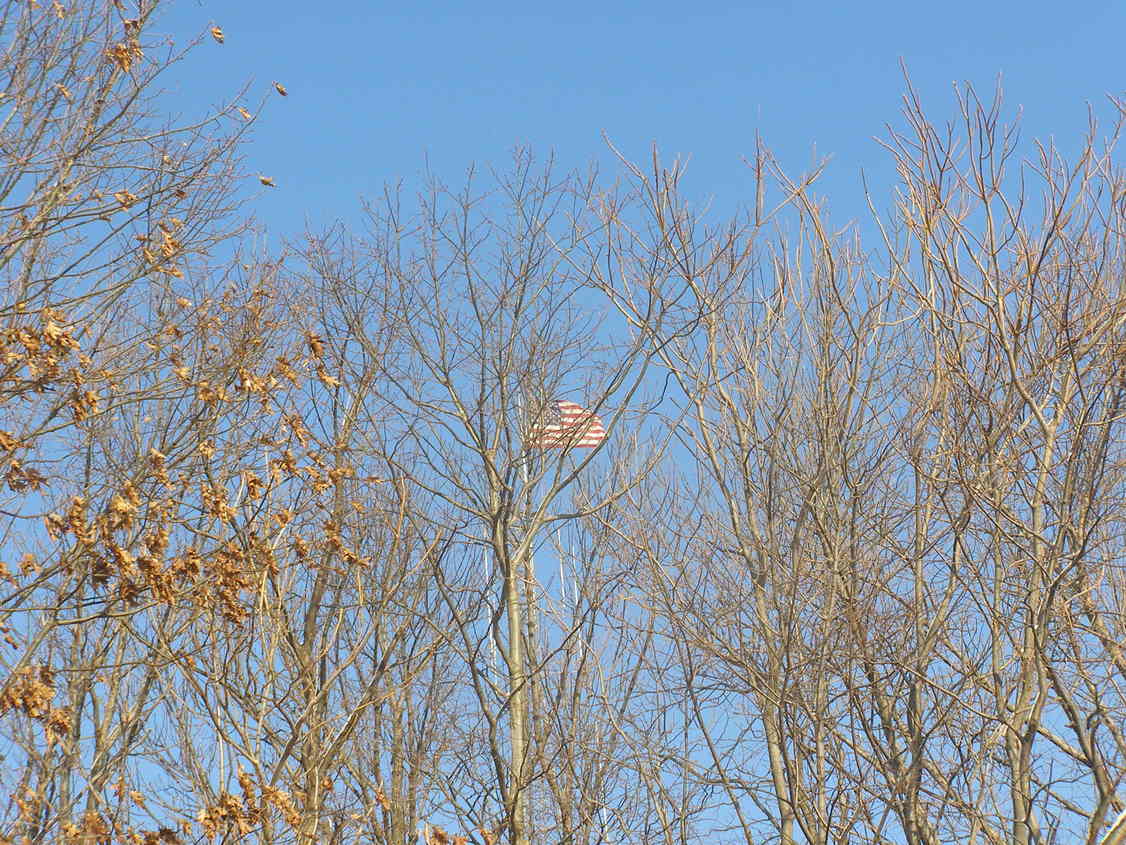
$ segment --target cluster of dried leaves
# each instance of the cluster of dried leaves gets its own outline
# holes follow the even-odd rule
[[[18,711],[42,724],[47,745],[52,746],[69,733],[73,715],[69,708],[53,707],[56,691],[53,671],[47,666],[24,666],[11,675],[0,689],[0,715],[13,711]]]
[[[0,674],[0,707],[14,799],[0,819],[0,841],[175,843],[198,827],[208,836],[260,826],[272,807],[283,824],[299,825],[303,800],[269,780],[252,787],[240,771],[243,797],[210,791],[210,777],[181,781],[179,800],[155,799],[124,785],[139,778],[130,761],[152,711],[156,686],[206,677],[193,637],[241,636],[267,600],[282,614],[296,582],[320,571],[343,572],[366,564],[333,502],[356,477],[352,466],[307,425],[311,408],[345,382],[318,331],[290,332],[305,303],[291,301],[275,265],[237,260],[212,264],[209,254],[237,248],[244,228],[234,193],[240,139],[253,113],[233,102],[215,117],[239,119],[172,127],[152,108],[156,79],[182,55],[153,49],[156,3],[79,4],[7,2],[0,17],[6,82],[5,153],[0,181],[0,266],[7,275],[0,311],[0,472],[4,484],[5,554],[0,632],[9,651]],[[145,827],[137,816],[180,818],[169,826]],[[212,24],[210,34],[222,45],[223,31]]]
[[[276,811],[287,824],[296,829],[301,823],[301,816],[291,796],[285,791],[266,784],[256,784],[249,774],[239,768],[237,772],[237,779],[243,792],[241,796],[235,796],[225,792],[220,793],[216,802],[200,811],[197,819],[205,835],[209,837],[232,834],[243,836],[260,826],[271,810]]]

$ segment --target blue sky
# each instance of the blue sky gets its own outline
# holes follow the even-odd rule
[[[611,162],[603,132],[629,157],[644,160],[655,142],[663,154],[689,156],[689,194],[724,211],[748,201],[750,180],[741,159],[752,154],[756,133],[795,172],[823,155],[833,158],[823,185],[839,218],[862,217],[861,171],[877,189],[888,184],[891,160],[873,139],[899,123],[903,60],[934,121],[955,117],[952,83],[968,82],[988,95],[1001,77],[1008,115],[1023,111],[1023,138],[1053,136],[1064,149],[1074,148],[1085,129],[1089,103],[1105,120],[1112,114],[1105,95],[1126,93],[1122,39],[1126,29],[1126,2],[1103,0],[1068,4],[1043,2],[845,3],[723,2],[698,3],[574,2],[559,5],[523,2],[411,3],[181,0],[158,21],[157,28],[183,44],[215,21],[227,34],[224,46],[207,39],[170,82],[168,106],[190,116],[249,81],[251,104],[268,99],[247,154],[247,168],[275,178],[278,190],[258,193],[251,210],[277,236],[296,236],[305,225],[358,220],[361,196],[376,197],[386,183],[402,180],[408,190],[419,186],[425,169],[456,185],[471,165],[504,167],[518,144],[569,168]],[[274,78],[288,87],[287,99],[271,93]]]

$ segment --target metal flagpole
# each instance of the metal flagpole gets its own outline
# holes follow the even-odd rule
[[[529,840],[527,824],[526,797],[523,786],[523,771],[527,756],[528,742],[526,721],[525,692],[526,682],[523,647],[523,622],[520,611],[522,574],[526,567],[523,560],[512,560],[506,553],[505,597],[508,626],[508,647],[510,746],[510,760],[509,764],[511,825],[513,829],[513,845],[528,845]],[[520,455],[521,495],[527,495],[528,474],[527,469],[527,444],[522,442]],[[517,410],[520,427],[523,428],[522,407],[518,400]],[[531,555],[530,537],[522,537],[522,542],[527,544],[527,557]]]
[[[538,601],[535,588],[536,582],[534,556],[534,535],[530,525],[528,530],[526,554],[523,563],[523,570],[526,611],[527,638],[526,659],[530,665],[538,659],[536,648],[538,637]],[[536,737],[535,715],[536,711],[536,686],[534,673],[525,675],[525,688],[528,694],[523,700],[526,715],[525,726],[525,759]],[[526,512],[531,511],[532,493],[530,487],[528,466],[532,456],[527,453],[521,463],[522,492],[526,498],[525,505]],[[531,829],[530,784],[529,791],[521,794],[522,825],[525,838],[530,838]]]
[[[561,538],[561,527],[557,522],[556,529],[556,550],[559,557],[559,578],[561,599],[564,608],[567,608],[567,595],[565,573],[565,558],[562,547]]]
[[[488,632],[487,632],[490,648],[492,678],[494,683],[499,678],[498,657],[497,638],[492,619],[490,619]],[[490,589],[497,570],[496,550],[494,549],[488,553],[488,559],[487,564],[488,570],[487,577],[485,582],[486,590]]]
[[[512,753],[514,845],[528,845],[531,827],[529,796],[522,788],[523,765],[527,758],[531,735],[535,733],[534,716],[539,710],[533,673],[528,673],[525,661],[534,666],[538,636],[538,605],[534,559],[534,526],[527,525],[523,541],[525,549],[522,559],[510,563],[506,583],[509,626],[511,692],[510,696]],[[525,513],[531,511],[532,498],[528,468],[531,448],[594,448],[607,436],[602,422],[596,415],[573,402],[557,399],[553,405],[556,415],[550,424],[540,420],[528,428],[527,442],[522,444],[520,460],[521,492],[526,498]],[[527,658],[521,647],[520,596],[518,590],[518,570],[523,577],[527,617]],[[523,425],[522,408],[518,400],[518,414]],[[577,574],[574,600],[578,601]],[[525,698],[525,688],[531,693],[531,699]]]

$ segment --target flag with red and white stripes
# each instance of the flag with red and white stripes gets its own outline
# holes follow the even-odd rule
[[[539,448],[593,448],[605,439],[606,431],[599,417],[576,403],[565,400],[557,400],[551,404],[544,418],[533,425],[530,438],[530,445]]]

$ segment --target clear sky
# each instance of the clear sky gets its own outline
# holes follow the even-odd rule
[[[860,172],[876,186],[887,186],[890,159],[875,140],[889,123],[898,125],[904,62],[934,121],[955,117],[952,83],[968,82],[988,96],[1000,77],[1009,116],[1023,111],[1023,138],[1054,136],[1063,149],[1073,148],[1085,128],[1089,104],[1106,120],[1112,113],[1105,96],[1126,93],[1126,1],[950,0],[941,3],[865,2],[611,2],[399,2],[256,0],[179,0],[156,26],[182,44],[217,22],[227,37],[222,46],[207,39],[170,84],[171,104],[190,115],[249,81],[249,105],[268,100],[247,152],[247,167],[275,178],[278,190],[257,191],[252,211],[276,235],[297,235],[305,225],[357,220],[360,196],[377,196],[388,181],[416,187],[425,168],[456,185],[470,164],[503,167],[518,144],[571,168],[610,160],[603,133],[631,158],[644,159],[655,142],[663,154],[690,156],[688,188],[695,197],[725,210],[750,199],[743,157],[752,154],[756,132],[792,171],[805,167],[817,156],[833,156],[824,187],[841,217],[862,216]],[[276,78],[290,91],[284,100],[271,91]]]

